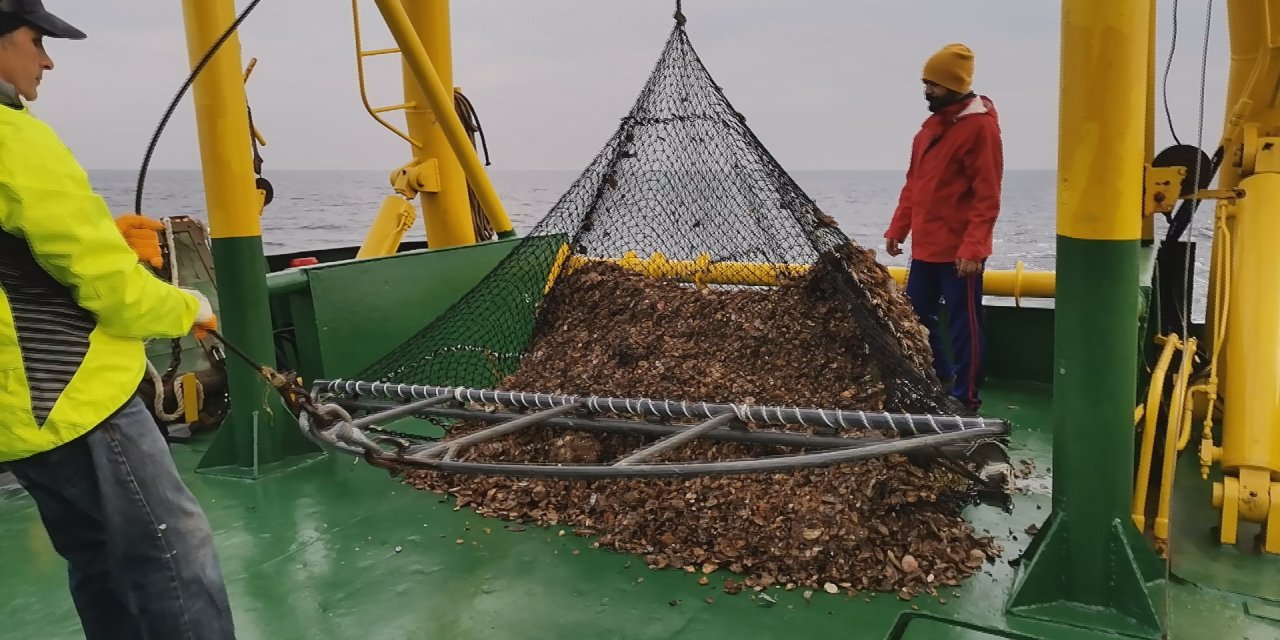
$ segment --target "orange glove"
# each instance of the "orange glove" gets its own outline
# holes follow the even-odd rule
[[[196,338],[201,341],[205,340],[208,336],[208,330],[217,330],[218,326],[216,316],[204,323],[196,323],[193,327],[193,331]]]
[[[130,213],[116,217],[115,222],[117,228],[125,240],[138,256],[139,260],[157,269],[164,267],[164,261],[157,232],[165,228],[161,221],[140,215]]]
[[[198,340],[204,340],[207,336],[207,330],[216,330],[218,326],[216,317],[212,310],[212,306],[207,297],[197,290],[184,288],[182,290],[196,298],[198,302],[198,310],[193,324],[193,328],[195,336]]]

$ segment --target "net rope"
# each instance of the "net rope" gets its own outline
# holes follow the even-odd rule
[[[682,21],[677,21],[639,96],[610,139],[544,218],[461,300],[406,341],[358,374],[360,380],[439,386],[498,387],[518,369],[538,330],[541,307],[569,275],[571,265],[593,260],[618,260],[632,252],[641,259],[660,254],[670,261],[729,263],[743,275],[757,281],[792,281],[798,265],[847,305],[862,344],[840,346],[862,354],[884,386],[883,406],[858,408],[900,412],[950,414],[959,408],[934,377],[927,349],[919,349],[919,324],[903,322],[889,307],[907,304],[873,253],[853,243],[794,181],[751,130],[696,54]],[[582,393],[586,390],[525,388],[521,391]],[[764,296],[770,287],[755,287]]]

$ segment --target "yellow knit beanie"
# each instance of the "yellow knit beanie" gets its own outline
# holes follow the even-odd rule
[[[966,45],[958,43],[953,43],[944,47],[928,59],[924,66],[923,73],[923,79],[960,93],[968,93],[971,88],[974,69],[974,54]]]

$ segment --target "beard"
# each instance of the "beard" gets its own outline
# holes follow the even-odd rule
[[[928,104],[928,108],[931,113],[935,113],[967,97],[970,94],[963,94],[950,92],[945,95],[936,97],[927,95],[925,97]]]

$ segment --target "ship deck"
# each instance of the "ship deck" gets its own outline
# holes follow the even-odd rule
[[[978,529],[998,537],[1005,555],[958,587],[905,602],[890,594],[830,595],[819,590],[807,601],[802,590],[768,589],[775,604],[747,590],[732,596],[721,591],[722,572],[713,575],[710,586],[698,586],[697,577],[678,570],[648,570],[642,558],[589,547],[592,539],[560,534],[558,528],[507,529],[508,523],[454,508],[452,499],[414,489],[355,459],[333,454],[292,470],[252,482],[194,473],[207,439],[173,447],[176,461],[213,523],[240,639],[560,638],[768,638],[793,636],[843,638],[1089,638],[1105,636],[1007,615],[1004,609],[1018,570],[1009,564],[1027,548],[1029,525],[1040,525],[1051,511],[1050,388],[1026,383],[992,383],[986,413],[1014,421],[1013,461],[1030,460],[1037,471],[1023,483],[1011,514],[980,504],[966,514]],[[19,489],[0,490],[0,565],[0,637],[51,640],[82,637],[66,585],[64,563],[50,545],[31,500]],[[1175,537],[1175,550],[1187,549],[1187,567],[1200,585],[1174,575],[1164,589],[1172,638],[1280,638],[1280,601],[1243,597],[1207,585],[1214,575],[1240,576],[1229,567],[1270,560],[1200,544],[1208,535]],[[1194,495],[1178,502],[1179,510],[1208,512]],[[1207,491],[1190,472],[1180,484]],[[1224,588],[1266,590],[1258,585],[1223,584]],[[1252,571],[1253,576],[1278,575],[1273,571]]]

